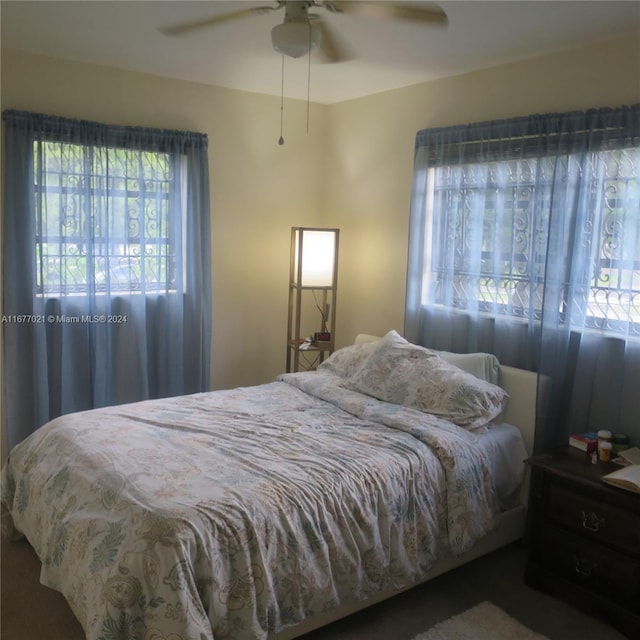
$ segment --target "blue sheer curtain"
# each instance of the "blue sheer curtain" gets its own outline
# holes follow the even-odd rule
[[[209,390],[211,311],[211,280],[208,147],[206,134],[116,126],[23,112],[5,111],[4,213],[3,224],[3,295],[5,399],[8,447],[12,447],[44,423],[61,414],[108,405]]]
[[[566,443],[570,432],[605,428],[629,434],[640,444],[640,113],[637,106],[544,115],[419,131],[416,140],[410,232],[405,334],[408,339],[435,348],[460,352],[483,351],[494,353],[502,363],[539,372],[539,389],[551,387],[544,397],[539,393],[536,451]]]

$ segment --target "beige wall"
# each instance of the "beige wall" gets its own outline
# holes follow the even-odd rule
[[[337,338],[340,346],[349,343],[358,331],[377,333],[403,326],[408,221],[415,132],[422,128],[550,111],[617,105],[640,101],[640,35],[424,84],[330,106],[312,105],[310,133],[306,134],[306,105],[298,101],[285,102],[285,146],[278,146],[280,99],[9,51],[2,51],[2,109],[15,108],[115,123],[196,130],[209,134],[210,148],[214,306],[213,313],[213,389],[267,382],[285,368],[285,349],[289,229],[293,225],[320,225],[341,227]]]

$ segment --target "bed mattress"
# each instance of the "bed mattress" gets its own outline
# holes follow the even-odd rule
[[[484,453],[490,466],[492,482],[500,503],[501,510],[507,510],[516,505],[518,499],[525,473],[525,461],[528,456],[523,438],[519,429],[512,425],[505,423],[489,427],[484,433],[478,434],[477,445]]]

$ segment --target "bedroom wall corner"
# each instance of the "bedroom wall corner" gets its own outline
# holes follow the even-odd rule
[[[4,396],[4,322],[0,322],[0,469],[4,464],[8,456],[7,445]],[[4,174],[3,170],[4,164],[3,124],[0,122],[0,194],[3,194]],[[4,316],[3,295],[3,262],[0,258],[0,316]],[[3,237],[4,203],[4,197],[0,197],[0,242]],[[0,105],[1,103],[2,89],[0,84]],[[2,249],[0,249],[0,257],[2,254]]]

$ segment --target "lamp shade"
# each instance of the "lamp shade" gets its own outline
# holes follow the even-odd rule
[[[326,229],[294,228],[293,240],[295,245],[291,248],[294,252],[294,281],[297,285],[299,279],[302,287],[332,287],[334,283],[336,265],[338,236],[339,232],[337,229]]]

